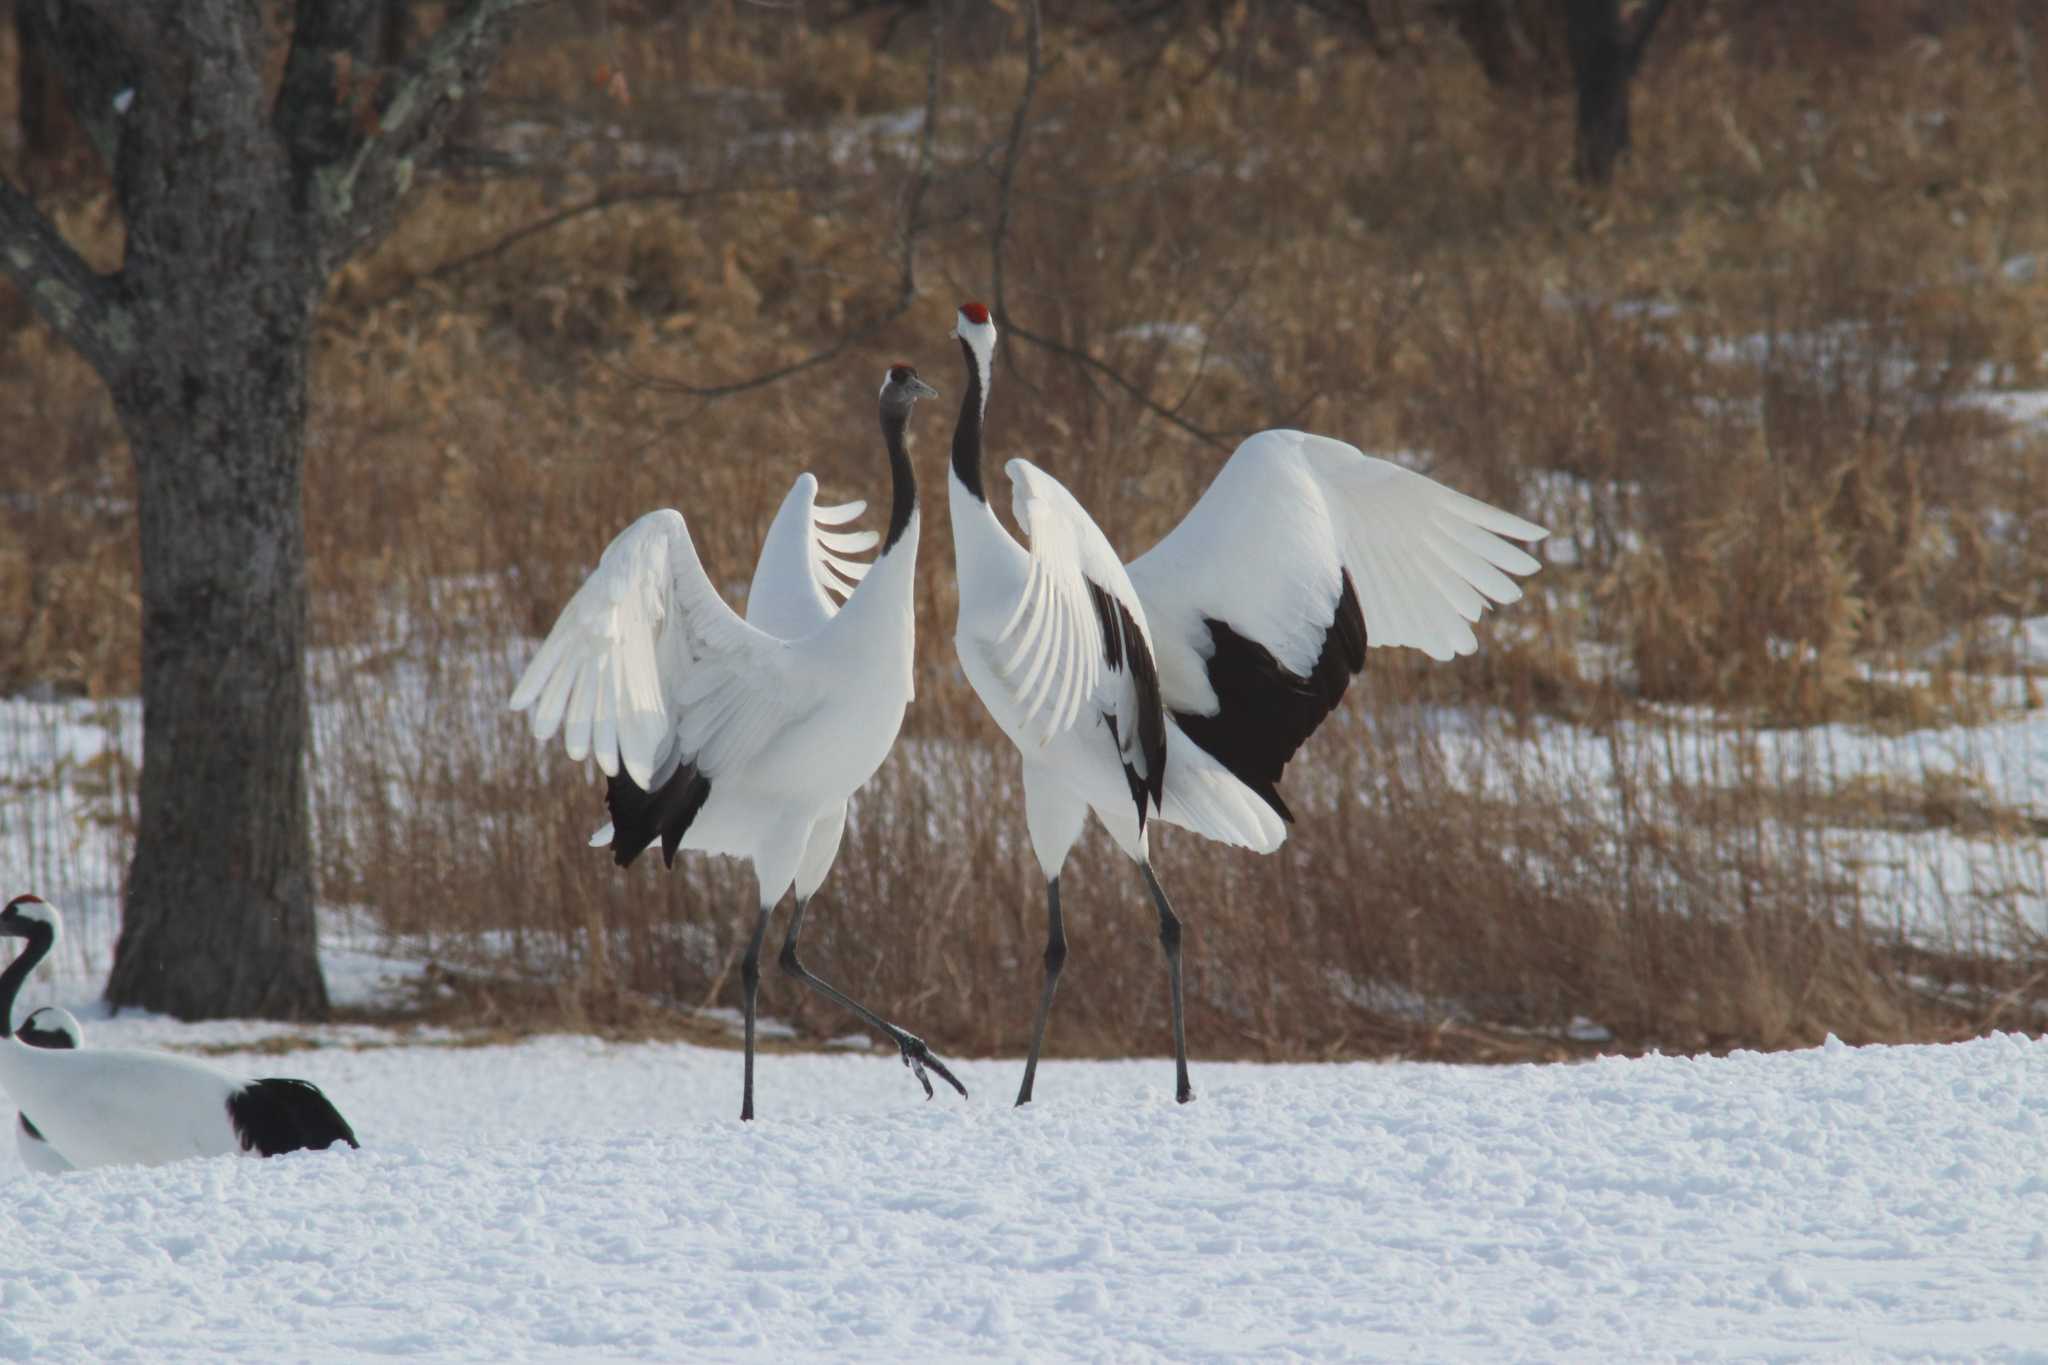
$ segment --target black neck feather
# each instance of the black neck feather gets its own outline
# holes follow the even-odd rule
[[[953,438],[952,453],[952,471],[965,489],[978,500],[986,501],[981,478],[983,411],[986,399],[981,368],[972,346],[963,337],[960,344],[966,361],[967,381]]]
[[[891,517],[881,553],[886,554],[892,549],[907,528],[916,506],[916,488],[914,471],[907,454],[906,430],[911,408],[906,403],[903,407],[884,406],[881,415],[881,424],[890,459],[893,489]]]
[[[0,1036],[11,1036],[13,1032],[12,1013],[19,990],[53,946],[54,936],[45,928],[41,928],[28,939],[25,947],[4,972],[0,972]]]

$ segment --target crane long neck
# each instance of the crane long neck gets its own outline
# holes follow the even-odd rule
[[[20,988],[48,953],[54,940],[52,935],[45,933],[29,939],[21,952],[0,975],[0,1038],[11,1037],[13,1033],[12,1012]]]
[[[906,430],[911,408],[906,404],[900,407],[885,405],[881,413],[881,425],[890,460],[893,494],[890,522],[880,554],[887,555],[907,529],[916,510],[916,484],[914,470],[907,454]]]
[[[952,452],[952,470],[962,487],[978,501],[986,502],[981,475],[983,414],[986,402],[988,379],[982,360],[967,340],[962,338],[960,344],[967,363],[967,381],[953,437]]]

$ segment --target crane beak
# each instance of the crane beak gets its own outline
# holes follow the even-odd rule
[[[935,399],[940,397],[940,391],[921,378],[914,375],[907,381],[905,388],[912,398],[928,398]]]

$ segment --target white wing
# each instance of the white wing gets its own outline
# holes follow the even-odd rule
[[[1005,466],[1013,485],[1013,511],[1030,540],[1028,576],[1015,610],[994,643],[992,655],[998,673],[1010,690],[1022,729],[1045,743],[1074,725],[1092,706],[1112,721],[1124,762],[1152,793],[1155,805],[1164,764],[1163,720],[1143,609],[1121,562],[1099,528],[1063,485],[1025,460],[1013,459]]]
[[[1332,438],[1276,429],[1245,439],[1185,519],[1160,543],[1128,566],[1129,578],[1148,612],[1163,694],[1169,709],[1213,715],[1220,703],[1205,670],[1216,646],[1207,621],[1221,622],[1300,678],[1310,677],[1322,655],[1346,574],[1353,585],[1369,646],[1411,645],[1442,661],[1477,648],[1472,626],[1490,603],[1517,601],[1522,589],[1507,575],[1533,573],[1540,563],[1501,537],[1535,541],[1547,530]]]
[[[771,635],[790,640],[812,633],[829,621],[869,568],[869,564],[846,557],[872,548],[880,539],[874,531],[844,529],[864,512],[866,504],[861,501],[822,507],[815,504],[817,481],[809,472],[800,475],[785,498],[764,540],[747,600],[746,621]]]
[[[528,711],[533,736],[544,741],[561,728],[570,758],[593,757],[609,776],[622,767],[643,790],[655,790],[682,761],[692,761],[709,774],[758,750],[807,707],[814,690],[797,680],[788,644],[741,620],[718,595],[705,574],[681,513],[668,508],[642,516],[609,544],[597,567],[570,600],[513,692],[510,709]]]

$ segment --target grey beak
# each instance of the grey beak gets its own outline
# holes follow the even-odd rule
[[[918,376],[912,375],[904,386],[912,398],[928,398],[935,399],[941,396],[938,390]]]

